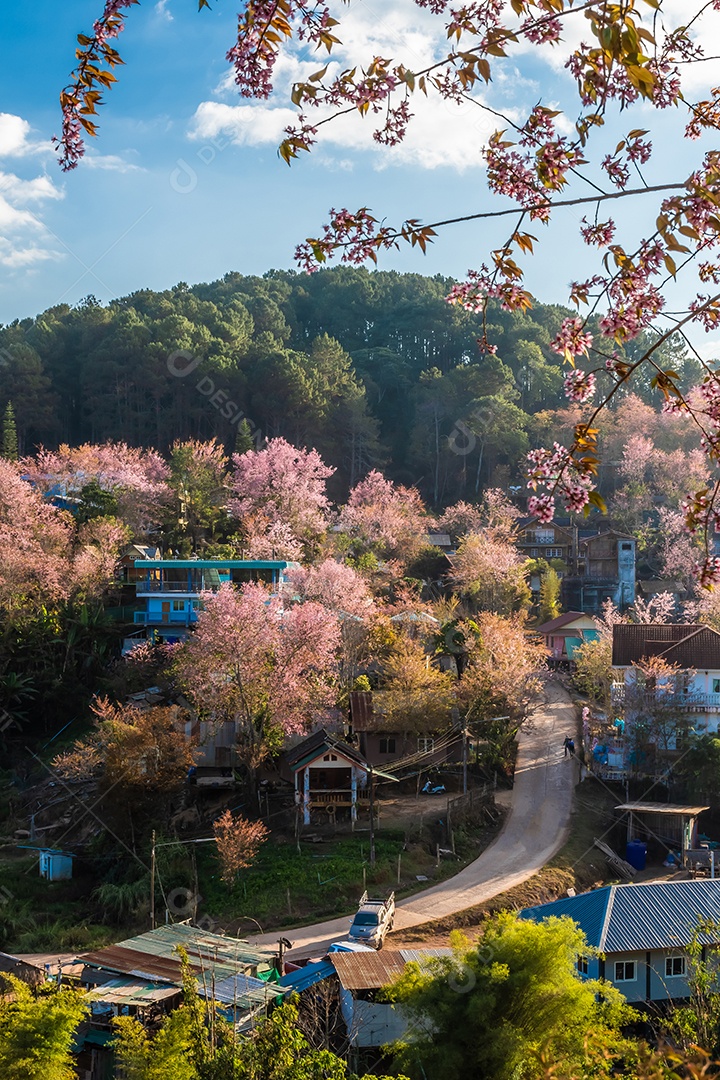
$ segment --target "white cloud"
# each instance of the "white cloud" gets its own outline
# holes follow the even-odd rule
[[[141,167],[126,160],[118,155],[104,155],[86,152],[81,161],[81,167],[93,169],[118,172],[123,173],[145,171]]]
[[[10,269],[26,269],[40,262],[61,257],[47,228],[38,214],[46,202],[62,199],[64,194],[46,174],[21,176],[20,174],[0,169],[0,264]],[[30,124],[20,116],[0,112],[0,160],[9,158],[20,159],[48,153],[49,144],[32,139]],[[30,162],[27,168],[32,172],[37,166]]]
[[[539,48],[522,38],[512,48],[510,59],[493,61],[493,82],[476,88],[474,99],[459,106],[446,102],[433,92],[426,98],[418,92],[410,99],[414,115],[403,143],[389,150],[373,141],[373,132],[383,123],[383,114],[347,115],[320,128],[317,147],[327,160],[336,152],[347,162],[347,150],[371,152],[377,170],[396,164],[409,164],[427,169],[451,168],[457,171],[483,167],[481,149],[494,129],[507,126],[502,119],[478,107],[478,103],[492,106],[515,122],[523,117],[539,99],[555,109],[572,100],[572,114],[578,105],[573,81],[564,68],[568,52],[589,36],[589,27],[581,8],[562,19],[563,43],[559,48]],[[439,60],[448,50],[443,20],[402,0],[361,0],[343,14],[337,33],[343,42],[333,52],[326,75],[328,81],[343,70],[364,63],[375,54],[403,64],[417,72]],[[322,67],[325,61],[323,52],[308,57],[308,49],[292,47],[281,54],[275,72],[276,95],[268,102],[237,102],[232,70],[227,72],[216,91],[217,100],[201,101],[192,119],[189,134],[195,140],[228,138],[240,146],[278,145],[285,127],[297,123],[296,113],[289,105],[291,86]],[[688,93],[700,95],[720,81],[720,62],[683,65],[683,76]],[[708,11],[698,32],[707,56],[720,53],[720,12]],[[663,11],[667,30],[686,20],[687,0],[665,0]],[[560,116],[556,122],[560,133],[571,134],[574,129],[568,117]],[[542,69],[545,64],[552,75],[552,84],[543,86]],[[534,78],[529,78],[523,62],[532,56]],[[321,119],[327,114],[309,109],[310,119]]]
[[[168,7],[170,0],[157,0],[154,10],[157,15],[167,22],[172,22],[174,18]]]
[[[504,86],[478,89],[473,100],[459,105],[443,100],[436,94],[415,93],[410,102],[413,115],[404,142],[391,149],[380,145],[373,139],[373,133],[384,124],[384,110],[361,117],[357,112],[339,118],[319,129],[317,147],[327,161],[337,150],[345,168],[348,164],[347,151],[372,152],[376,169],[408,164],[426,169],[448,167],[460,171],[484,167],[481,150],[491,132],[504,125],[502,120],[477,106],[482,102],[505,95]],[[327,82],[348,68],[364,64],[374,55],[401,62],[416,72],[436,62],[448,49],[440,20],[421,9],[408,7],[406,0],[383,0],[382,7],[363,2],[353,6],[343,17],[339,35],[343,41],[332,53],[325,78]],[[276,145],[282,140],[285,127],[297,124],[297,112],[289,104],[292,85],[324,67],[327,59],[321,52],[308,58],[308,50],[293,48],[283,51],[275,67],[274,82],[277,93],[271,101],[238,104],[232,70],[225,75],[215,91],[219,100],[201,102],[192,118],[189,135],[195,141],[226,139],[237,145]],[[519,92],[535,101],[539,87],[515,71],[508,73],[508,87],[516,98]],[[311,121],[328,115],[321,110],[308,110]],[[513,119],[519,115],[513,108]]]
[[[22,157],[33,154],[46,155],[52,153],[52,144],[47,141],[39,141],[31,138],[31,125],[21,117],[16,115],[0,112],[0,157]]]

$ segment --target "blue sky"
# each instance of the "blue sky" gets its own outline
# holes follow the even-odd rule
[[[295,52],[278,66],[279,101],[255,106],[237,98],[223,57],[233,38],[235,4],[222,0],[199,14],[196,0],[147,0],[131,10],[118,46],[126,64],[100,115],[100,136],[77,171],[61,174],[48,141],[59,128],[58,94],[72,68],[75,34],[90,29],[102,0],[37,0],[3,7],[0,48],[0,322],[33,315],[56,303],[74,303],[91,293],[103,302],[143,287],[162,289],[181,281],[212,280],[231,270],[260,274],[272,267],[291,268],[295,243],[319,232],[330,207],[366,205],[393,222],[410,215],[427,221],[501,206],[486,190],[479,148],[493,128],[482,111],[468,104],[459,111],[439,101],[421,108],[406,145],[388,154],[373,146],[371,122],[353,119],[334,129],[313,153],[288,168],[276,155],[278,135],[287,120],[287,91],[294,78],[322,66],[316,58]],[[339,59],[349,63],[376,51],[418,67],[443,45],[439,21],[406,0],[352,0]],[[576,238],[579,211],[560,212],[551,230],[532,229],[541,239],[537,258],[528,263],[528,285],[543,302],[566,302],[568,282],[598,269]],[[528,48],[512,63],[497,68],[498,77],[483,95],[490,104],[520,118],[538,99],[553,105],[569,102],[570,85],[561,69],[545,61],[536,49]],[[381,266],[461,276],[504,239],[504,225],[480,223],[446,229],[424,257],[409,251],[382,259]],[[677,111],[651,116],[657,151],[646,173],[648,183],[678,180],[711,144],[683,144]],[[634,233],[652,222],[658,208],[650,197],[616,215]],[[642,117],[617,118],[603,138],[609,148],[629,127],[650,126]],[[693,89],[720,82],[718,66],[705,63]],[[679,13],[689,0],[670,0]],[[708,38],[706,52],[720,51]]]

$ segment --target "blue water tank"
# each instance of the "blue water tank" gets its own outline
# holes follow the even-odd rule
[[[626,861],[638,871],[644,870],[646,866],[647,846],[645,842],[638,840],[633,840],[627,843],[626,850]]]

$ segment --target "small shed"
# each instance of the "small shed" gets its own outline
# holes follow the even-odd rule
[[[72,879],[72,855],[53,849],[42,849],[39,853],[39,872],[41,877],[53,882]]]
[[[339,808],[349,808],[352,822],[357,820],[358,805],[369,805],[370,797],[368,779],[372,767],[356,749],[322,728],[286,753],[285,762],[294,779],[296,805],[302,810],[304,824],[310,824],[311,809],[323,807],[331,819]]]
[[[406,1036],[411,1025],[411,1019],[402,1006],[377,1000],[378,990],[396,981],[404,972],[408,962],[418,962],[422,966],[436,958],[452,956],[452,948],[442,948],[415,950],[388,950],[358,953],[334,952],[328,955],[340,982],[340,1008],[350,1044],[354,1048],[378,1048]]]
[[[627,840],[629,844],[632,840],[657,841],[669,848],[681,851],[683,866],[687,860],[687,853],[698,847],[698,818],[709,806],[685,805],[643,801],[621,804],[615,809],[627,815]]]

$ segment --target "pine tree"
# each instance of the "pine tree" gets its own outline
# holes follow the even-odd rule
[[[251,427],[247,419],[245,417],[238,427],[237,432],[234,450],[236,454],[240,455],[250,450],[256,449]]]
[[[7,460],[12,461],[17,461],[19,456],[17,430],[15,415],[12,402],[8,401],[3,418],[2,433],[1,456]]]

